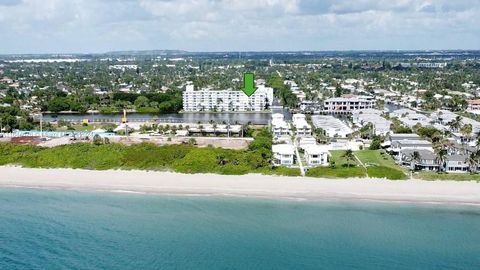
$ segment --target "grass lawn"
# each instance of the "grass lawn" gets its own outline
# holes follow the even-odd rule
[[[398,169],[400,168],[395,162],[390,155],[382,150],[360,150],[362,151],[357,151],[353,153],[361,160],[361,162],[366,166],[379,166],[390,167]]]
[[[340,166],[342,167],[337,167],[333,168],[329,167],[316,167],[309,170],[306,174],[306,176],[312,177],[335,178],[344,178],[361,177],[365,177],[367,176],[366,172],[364,168],[360,166],[350,167],[344,167]]]
[[[299,168],[278,167],[273,167],[275,168],[268,168],[256,169],[258,170],[254,172],[256,173],[260,173],[266,175],[271,175],[290,176],[301,176]]]
[[[310,169],[305,175],[313,177],[338,178],[362,177],[383,178],[394,180],[408,179],[402,168],[398,166],[390,156],[382,150],[363,150],[354,152],[355,156],[365,165],[366,169],[356,160],[351,162],[351,167],[346,166],[348,162],[341,156],[346,152],[342,150],[331,151],[331,161],[335,163],[335,168],[327,167],[318,167]]]
[[[367,167],[367,173],[369,177],[380,178],[385,178],[393,180],[398,180],[407,179],[406,171],[407,170],[397,165],[390,155],[382,150],[362,150],[354,153],[360,161]]]
[[[438,180],[443,181],[441,180],[462,181],[475,181],[479,182],[480,180],[480,174],[473,174],[467,173],[463,174],[453,173],[448,173],[424,172],[419,172],[414,174],[414,178],[433,181]]]
[[[306,176],[314,177],[333,178],[342,178],[363,177],[367,177],[366,171],[356,160],[350,161],[350,167],[347,166],[347,160],[342,157],[346,151],[342,150],[333,150],[335,151],[330,151],[331,155],[330,160],[331,164],[335,164],[335,168],[329,167],[318,167],[312,168],[306,172]]]
[[[346,151],[342,150],[332,150],[334,151],[330,151],[331,155],[331,162],[333,161],[337,167],[342,167],[342,166],[347,164],[347,163],[346,159],[342,157]],[[355,160],[350,162],[351,165],[356,165],[360,166],[359,162]]]
[[[369,177],[376,178],[386,178],[392,180],[404,180],[408,178],[408,176],[401,170],[383,166],[371,166],[367,167],[367,173]]]

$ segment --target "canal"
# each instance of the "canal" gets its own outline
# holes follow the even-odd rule
[[[199,122],[203,123],[216,122],[214,123],[248,124],[265,125],[269,123],[271,119],[271,112],[246,112],[224,113],[204,112],[206,113],[187,113],[165,114],[157,114],[129,113],[127,116],[129,122],[142,122],[153,121],[175,123],[195,123]],[[43,114],[43,121],[48,122],[63,120],[71,122],[80,122],[87,118],[91,122],[107,122],[120,123],[123,115],[121,113],[115,114],[105,114],[96,113],[92,114]],[[291,114],[285,109],[274,109],[272,113],[280,113],[284,114],[286,119],[291,119]]]

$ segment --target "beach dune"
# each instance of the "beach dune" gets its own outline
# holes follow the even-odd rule
[[[66,169],[34,169],[9,166],[0,167],[0,187],[44,188],[95,191],[126,192],[133,192],[157,194],[185,195],[243,196],[273,198],[323,200],[339,199],[344,200],[370,200],[427,203],[480,204],[480,183],[474,182],[438,181],[423,181],[419,180],[393,181],[378,179],[326,179],[256,175],[230,176],[207,174],[182,174],[167,172],[141,171],[125,171],[117,170],[101,171]]]

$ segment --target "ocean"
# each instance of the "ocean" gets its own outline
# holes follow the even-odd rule
[[[353,201],[300,201],[242,198],[172,196],[22,189],[0,189],[0,269],[220,269],[480,269],[480,208],[471,206],[426,205]]]

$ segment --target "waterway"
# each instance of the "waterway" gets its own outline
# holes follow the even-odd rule
[[[218,123],[245,124],[251,124],[264,125],[270,122],[272,113],[269,112],[246,112],[224,113],[214,113],[207,112],[205,113],[183,113],[161,114],[128,113],[128,122],[140,122],[153,121],[175,123],[195,123],[199,122],[204,123],[214,122]],[[57,121],[61,119],[72,122],[80,122],[85,119],[87,119],[91,122],[120,122],[122,117],[122,113],[114,114],[106,114],[95,113],[91,114],[43,114],[43,121],[50,122]],[[272,109],[273,113],[280,113],[284,114],[286,119],[291,119],[291,114],[285,109]]]

